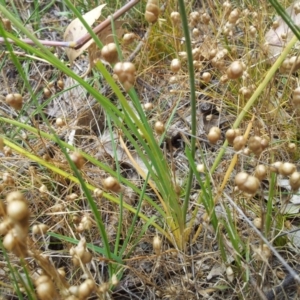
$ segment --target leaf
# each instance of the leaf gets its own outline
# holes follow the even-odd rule
[[[64,41],[76,41],[87,33],[88,31],[78,18],[76,18],[69,24],[65,31],[64,36]],[[101,12],[106,3],[95,8],[82,16],[89,26],[93,25],[96,20],[101,16]],[[91,40],[84,44],[81,48],[76,50],[71,48],[66,49],[66,53],[72,65],[73,61],[87,49],[88,49],[93,42],[94,42],[92,38]]]

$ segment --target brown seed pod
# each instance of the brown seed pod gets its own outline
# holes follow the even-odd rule
[[[233,9],[229,15],[228,19],[228,23],[229,22],[233,24],[235,24],[239,18],[240,14],[240,11],[238,9],[234,9],[234,11]]]
[[[216,144],[220,138],[221,136],[221,132],[220,128],[216,127],[212,127],[209,132],[207,136],[208,139],[211,144]]]
[[[20,222],[27,218],[29,214],[28,205],[25,201],[21,200],[14,200],[16,201],[9,202],[7,206],[7,215],[14,221]]]
[[[127,91],[131,88],[134,83],[135,79],[135,66],[130,62],[118,62],[114,67],[114,72],[117,76],[119,80],[122,84],[125,90]]]
[[[236,136],[233,141],[233,147],[235,151],[239,151],[244,147],[246,143],[246,138],[245,140],[244,136],[243,136],[239,135],[241,136]]]
[[[160,237],[156,235],[153,239],[153,249],[156,255],[157,253],[157,255],[160,254],[161,250],[161,248],[162,242]]]
[[[61,79],[60,78],[57,82],[57,87],[61,90],[65,89],[64,88],[64,81]]]
[[[93,193],[94,197],[98,198],[102,198],[103,194],[103,191],[101,189],[97,188],[96,188]]]
[[[202,75],[202,79],[205,83],[209,83],[211,81],[211,77],[212,77],[211,73],[207,72],[204,72]]]
[[[231,144],[232,144],[235,138],[240,135],[240,130],[238,129],[228,129],[225,135],[227,140],[228,140],[228,143]]]
[[[267,173],[267,169],[265,165],[259,164],[261,165],[257,165],[255,169],[255,177],[259,179],[260,181],[264,179],[266,177]]]
[[[177,73],[181,68],[181,63],[179,59],[173,59],[171,62],[170,68],[172,72]]]
[[[32,229],[32,233],[34,234],[41,235],[39,234],[44,234],[48,231],[49,227],[45,224],[37,224],[33,226]]]
[[[248,148],[255,154],[259,154],[263,151],[261,143],[262,139],[260,137],[256,136],[253,136],[249,138],[248,143]]]
[[[164,133],[165,129],[165,128],[164,124],[160,121],[157,121],[154,126],[155,132],[160,135]]]
[[[54,284],[48,276],[49,280],[41,283],[36,286],[36,291],[39,298],[39,299],[46,300],[51,300],[56,299],[57,295]]]
[[[146,7],[145,16],[146,21],[150,23],[155,23],[158,19],[160,11],[159,7],[158,6],[158,1],[156,0],[148,0]]]
[[[289,182],[291,187],[293,191],[297,191],[300,187],[300,174],[299,172],[296,172],[292,173],[289,179]]]
[[[6,97],[6,103],[16,110],[21,110],[22,108],[23,102],[23,98],[21,94],[14,93],[16,94],[8,94]]]
[[[239,187],[245,183],[249,175],[245,172],[239,172],[235,177],[235,184]]]
[[[116,63],[118,60],[118,55],[117,48],[115,43],[109,43],[102,48],[101,53],[102,58],[109,63],[112,64]]]
[[[77,152],[73,152],[70,156],[71,160],[74,162],[75,166],[79,169],[81,169],[85,163],[85,159],[84,158],[81,154],[82,153]]]
[[[262,219],[260,218],[255,218],[253,221],[254,226],[259,229],[263,228],[262,227]]]
[[[16,247],[18,243],[16,238],[12,232],[13,231],[9,231],[5,236],[3,239],[3,245],[5,248],[6,249],[10,252]]]
[[[270,168],[270,171],[277,173],[279,173],[279,169],[280,169],[283,163],[280,161],[276,161],[278,162],[273,163]]]
[[[173,24],[176,25],[180,23],[181,22],[181,18],[179,12],[175,11],[173,11],[170,15],[171,19]]]
[[[296,166],[294,164],[287,162],[284,163],[279,166],[279,173],[284,176],[288,176],[295,172],[296,170]]]
[[[91,253],[87,251],[85,251],[80,258],[81,258],[82,263],[85,264],[90,263],[92,259],[92,253]]]
[[[231,64],[228,68],[226,73],[228,78],[231,79],[236,79],[240,78],[243,74],[244,70],[243,65],[240,61],[235,61],[231,63]]]
[[[2,18],[3,25],[6,31],[12,31],[11,21],[10,20],[6,18]]]
[[[104,188],[110,191],[117,192],[119,192],[121,190],[121,186],[119,182],[114,177],[110,176],[105,179],[104,178],[103,184]]]
[[[50,98],[51,94],[51,90],[50,92],[49,88],[45,87],[43,90],[43,94],[45,99],[46,99]]]
[[[258,189],[260,184],[258,179],[256,177],[249,175],[247,179],[243,185],[239,186],[239,188],[240,190],[249,194],[254,194],[256,193]]]
[[[58,127],[62,127],[66,125],[66,123],[64,119],[62,118],[57,118],[56,120],[56,124]]]
[[[124,45],[126,45],[131,44],[135,39],[136,41],[137,37],[133,32],[129,33],[124,34],[123,39]]]
[[[15,201],[25,201],[25,199],[22,193],[18,191],[16,191],[9,193],[6,197],[7,204],[8,203]]]

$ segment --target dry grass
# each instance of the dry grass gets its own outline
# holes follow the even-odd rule
[[[276,161],[295,163],[298,170],[298,112],[291,100],[293,91],[298,85],[298,73],[276,73],[243,118],[239,130],[248,138],[258,136],[269,141],[269,146],[259,153],[245,153],[244,148],[237,151],[225,142],[226,131],[232,127],[270,68],[265,49],[265,33],[270,28],[274,11],[267,2],[245,1],[229,1],[233,6],[227,12],[222,1],[208,1],[202,8],[196,3],[185,6],[188,13],[199,11],[201,19],[192,26],[200,31],[192,37],[192,46],[194,50],[197,118],[196,139],[196,153],[193,166],[185,149],[190,147],[192,118],[188,62],[184,57],[186,49],[181,23],[172,26],[171,13],[178,10],[177,3],[171,1],[162,5],[161,19],[149,29],[143,18],[143,4],[129,12],[129,28],[139,37],[131,45],[120,44],[125,60],[134,52],[148,29],[147,34],[133,60],[136,70],[135,88],[142,105],[152,104],[151,110],[145,109],[145,116],[152,129],[158,120],[166,126],[165,136],[151,132],[161,150],[161,156],[153,159],[166,161],[170,174],[168,185],[176,199],[160,201],[162,195],[156,175],[144,188],[143,171],[147,170],[147,162],[140,157],[147,152],[140,139],[140,132],[126,124],[123,128],[117,123],[105,106],[100,106],[90,92],[50,63],[25,54],[23,49],[13,46],[13,53],[23,69],[31,90],[11,59],[12,55],[5,45],[0,46],[4,60],[0,62],[1,74],[0,133],[6,146],[0,153],[0,169],[1,225],[7,218],[7,194],[17,190],[22,192],[28,204],[29,219],[25,218],[24,229],[28,228],[27,239],[19,244],[27,250],[8,251],[4,241],[5,235],[21,222],[12,223],[6,231],[1,228],[0,273],[0,294],[3,299],[250,299],[295,299],[300,296],[293,278],[270,247],[274,248],[295,271],[299,272],[299,244],[288,232],[298,227],[299,210],[297,205],[291,205],[292,191],[282,183],[284,177],[268,168]],[[54,3],[39,18],[35,14],[28,22],[31,31],[41,28],[39,39],[57,39],[72,18],[62,13],[68,8]],[[168,219],[172,214],[163,214],[165,204],[172,212],[174,201],[184,207],[189,169],[204,164],[205,174],[197,172],[192,181],[184,230],[180,232],[183,242],[178,243],[178,228],[174,228]],[[235,174],[244,171],[253,176],[256,166],[261,164],[267,167],[267,175],[252,195],[245,194],[235,186]],[[113,89],[109,88],[105,77],[95,68],[85,80],[108,99],[123,113],[125,108]],[[47,3],[16,3],[14,14],[18,13],[23,23],[28,19],[27,11],[43,10]],[[237,59],[245,64],[244,77],[230,81],[224,77],[230,64]],[[19,113],[5,103],[5,96],[11,93],[19,93],[23,95],[25,109]],[[77,174],[65,155],[79,150],[85,153],[84,163]],[[227,37],[224,30],[229,14],[237,6],[239,10],[239,21]],[[71,69],[81,75],[87,67],[88,57],[84,53]],[[221,136],[216,144],[209,143],[208,134],[213,126],[221,128]],[[103,190],[105,195],[93,194],[93,200],[98,218],[80,179],[80,175],[89,190]],[[122,183],[118,191],[107,189],[105,179],[110,175]],[[37,278],[47,274],[48,293],[41,295]],[[105,240],[99,229],[99,222],[103,223],[112,257],[105,254]],[[170,62],[176,58],[181,59],[181,69],[175,74],[170,69]],[[53,138],[52,127],[62,141],[72,140],[73,146],[61,144]],[[85,263],[76,251],[91,252],[91,259]],[[123,93],[138,116],[138,111],[131,94]],[[59,59],[66,61],[67,57],[61,48],[53,49]],[[221,149],[226,149],[222,158],[211,173]],[[123,133],[126,128],[130,131],[137,146]],[[202,76],[205,71],[211,73],[211,80],[206,83]],[[259,219],[261,223],[259,235],[252,224]],[[87,246],[78,250],[77,242],[86,240]],[[279,285],[285,288],[276,290],[279,296],[275,298],[272,289]],[[36,224],[44,224],[48,227],[43,233],[35,232],[42,229]],[[223,51],[224,56],[217,60],[214,52]],[[156,247],[152,241],[158,237],[161,243]],[[56,124],[57,117],[64,121],[61,127]],[[248,89],[249,95],[242,95],[241,88]],[[97,4],[89,2],[89,10]],[[81,291],[88,287],[89,291],[86,295]],[[264,237],[268,240],[269,247],[265,246]],[[43,120],[42,108],[48,123]],[[284,1],[286,8],[292,1]],[[69,138],[75,131],[75,140]],[[294,211],[285,210],[290,205]],[[80,0],[77,5],[82,8]]]

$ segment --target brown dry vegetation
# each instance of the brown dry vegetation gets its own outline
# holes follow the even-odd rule
[[[171,13],[179,11],[177,1],[159,3],[161,12],[156,23],[150,26],[144,19],[145,3],[140,3],[127,13],[118,27],[118,39],[124,62],[130,60],[136,68],[133,85],[144,112],[143,127],[131,125],[126,117],[127,109],[141,117],[132,92],[127,93],[114,75],[122,92],[117,94],[97,64],[83,80],[108,100],[125,118],[114,119],[113,110],[56,65],[28,49],[11,44],[1,44],[0,79],[0,235],[0,299],[254,299],[300,299],[293,275],[278,257],[278,253],[295,272],[299,272],[299,237],[291,232],[299,227],[298,184],[299,113],[295,93],[298,84],[298,71],[292,69],[277,71],[251,105],[247,106],[274,62],[270,61],[265,36],[272,24],[275,11],[267,1],[208,1],[186,3],[192,42],[196,95],[196,113],[192,111],[189,67],[181,19]],[[0,8],[5,7],[40,39],[62,40],[65,28],[76,17],[63,1],[13,1],[9,5],[0,0]],[[86,50],[71,67],[63,47],[50,47],[51,52],[78,76],[84,74],[89,67],[89,57]],[[144,186],[147,171],[156,162],[166,162],[169,181],[162,183],[155,170]],[[74,5],[82,14],[100,4],[95,1],[75,1]],[[22,94],[22,107],[7,104],[7,94]],[[24,38],[11,19],[12,29],[5,27],[5,17],[1,8],[2,27],[17,37]],[[196,140],[195,158],[191,161],[185,149],[192,146],[194,136]],[[240,130],[229,134],[240,137],[228,145],[225,134],[232,128]],[[157,152],[150,156],[145,147],[156,141]],[[115,10],[118,3],[108,3],[104,16]],[[134,40],[127,44],[121,36],[134,32]],[[99,55],[96,45],[88,50],[93,58]],[[197,121],[195,137],[192,133],[193,112]],[[183,211],[187,202],[185,217],[177,215],[176,207]],[[195,172],[189,189],[189,173],[192,168]],[[111,75],[114,67],[105,63],[105,67]],[[292,163],[283,165],[271,166],[275,162]],[[285,8],[293,1],[281,1]],[[100,230],[102,222],[107,242]],[[119,99],[124,96],[128,107]],[[166,190],[159,189],[165,184]]]

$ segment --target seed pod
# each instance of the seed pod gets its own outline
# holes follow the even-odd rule
[[[180,70],[181,66],[181,63],[179,59],[173,59],[170,66],[172,72],[176,73]]]
[[[153,104],[149,102],[148,102],[144,104],[143,107],[145,111],[149,111],[153,109]]]
[[[57,82],[57,87],[61,90],[65,89],[64,88],[64,81],[61,79],[60,78]]]
[[[200,16],[199,12],[195,11],[193,12],[191,12],[189,16],[190,21],[190,25],[191,27],[195,27],[201,20],[201,16]]]
[[[243,74],[244,68],[243,69],[243,64],[239,61],[235,61],[231,63],[231,64],[228,68],[226,73],[228,78],[231,79],[236,79],[240,78]]]
[[[132,33],[128,33],[124,34],[123,39],[124,45],[126,45],[130,44],[137,38],[135,34],[131,32]]]
[[[77,152],[73,152],[70,156],[71,160],[74,162],[75,166],[79,169],[81,169],[85,163],[85,159],[84,158],[81,154],[82,153]]]
[[[252,93],[252,91],[247,87],[244,86],[240,88],[239,92],[245,99],[249,99],[251,97]]]
[[[97,188],[96,188],[93,193],[94,195],[94,197],[98,198],[102,198],[103,194],[103,191],[101,189]]]
[[[56,124],[58,127],[62,127],[66,125],[66,122],[63,120],[65,119],[59,118],[56,119]]]
[[[209,83],[211,79],[212,75],[211,77],[211,73],[208,72],[204,72],[202,75],[202,79],[205,83]]]
[[[246,143],[246,138],[245,140],[244,136],[239,135],[241,136],[236,136],[233,141],[233,147],[235,151],[239,151],[240,150],[244,147]]]
[[[46,86],[43,90],[43,94],[45,99],[47,99],[51,96],[51,92]]]
[[[135,79],[135,67],[132,63],[128,62],[118,62],[114,67],[114,72],[117,76],[119,80],[123,85],[124,89],[127,91],[131,88],[134,83]]]
[[[240,15],[240,13],[238,9],[234,9],[233,12],[232,10],[228,18],[228,22],[233,23],[231,24],[235,24],[237,21]]]
[[[234,279],[234,274],[233,270],[231,266],[230,266],[226,268],[226,274],[229,281],[232,282]]]
[[[288,176],[295,172],[296,170],[296,166],[294,164],[287,162],[286,162],[281,165],[280,165],[279,169],[279,173],[284,176]]]
[[[280,169],[283,163],[280,161],[276,161],[278,162],[273,163],[270,168],[270,171],[274,172],[279,173],[279,169]]]
[[[13,177],[12,177],[10,173],[6,172],[5,173],[4,172],[2,176],[3,182],[4,184],[9,185],[14,185],[15,181]]]
[[[6,18],[2,18],[3,25],[6,31],[12,31],[11,21],[10,20]]]
[[[175,25],[180,23],[181,22],[181,18],[179,12],[173,11],[170,16],[173,24]]]
[[[24,197],[22,193],[18,191],[16,191],[9,193],[6,197],[7,204],[8,203],[15,201],[25,201]]]
[[[9,202],[7,206],[7,215],[14,221],[20,222],[27,218],[29,214],[28,206],[26,202],[22,200],[14,200],[16,201]]]
[[[118,55],[117,48],[115,43],[109,43],[102,48],[101,53],[102,58],[109,63],[112,64],[116,63],[118,60]]]
[[[203,164],[198,164],[196,168],[199,173],[204,173],[205,171],[205,165]]]
[[[204,13],[201,15],[201,19],[202,23],[206,25],[209,24],[209,23],[211,19],[208,13]]]
[[[288,146],[288,150],[292,153],[294,153],[297,149],[297,147],[295,143],[289,143]]]
[[[164,124],[160,121],[157,121],[154,126],[155,132],[160,135],[164,133],[165,129],[165,128]]]
[[[11,251],[16,247],[18,242],[17,241],[16,237],[13,235],[12,231],[11,231],[7,233],[3,239],[3,243],[2,241],[4,247],[9,251]]]
[[[265,165],[259,164],[261,165],[257,165],[255,169],[255,177],[259,179],[260,181],[264,179],[266,177],[267,173],[267,169]]]
[[[119,192],[121,190],[121,186],[119,182],[114,177],[110,176],[108,177],[103,181],[103,185],[105,189],[110,190],[108,191]]]
[[[148,0],[146,7],[145,16],[146,21],[150,23],[155,23],[158,19],[160,11],[158,5],[158,1],[156,0]]]
[[[23,98],[21,94],[14,93],[16,94],[8,94],[6,97],[6,103],[16,110],[21,110],[22,108],[23,102]]]
[[[159,236],[156,235],[153,239],[153,249],[154,251],[157,255],[160,254],[161,250],[161,246],[162,242]]]
[[[39,234],[44,234],[48,231],[49,227],[45,224],[37,224],[33,226],[32,229],[32,233],[34,234],[41,235]]]
[[[239,186],[239,189],[249,194],[254,194],[256,193],[258,189],[260,184],[258,179],[256,177],[249,175],[247,179],[243,185]]]
[[[53,283],[48,276],[49,279],[37,285],[36,290],[39,299],[45,300],[49,300],[56,299],[57,296],[54,284]]]
[[[235,138],[240,135],[240,130],[238,129],[228,129],[225,135],[227,140],[228,140],[228,143],[231,144],[232,144]]]
[[[239,172],[235,177],[235,184],[239,187],[243,185],[246,181],[249,175],[245,172]]]
[[[262,219],[260,218],[255,218],[253,221],[254,226],[259,229],[263,228],[262,227]]]
[[[216,127],[212,127],[209,132],[207,136],[208,139],[211,144],[216,144],[220,138],[221,136],[221,132],[220,128]]]
[[[250,137],[248,143],[248,148],[255,154],[260,154],[262,151],[262,147],[261,143],[262,139],[261,138],[257,136],[252,136],[254,137]]]
[[[289,182],[291,187],[293,191],[297,191],[300,187],[300,174],[299,172],[296,172],[292,173],[289,179]]]
[[[85,251],[80,258],[81,258],[82,263],[85,264],[90,263],[92,259],[92,253],[91,253],[87,251]]]

